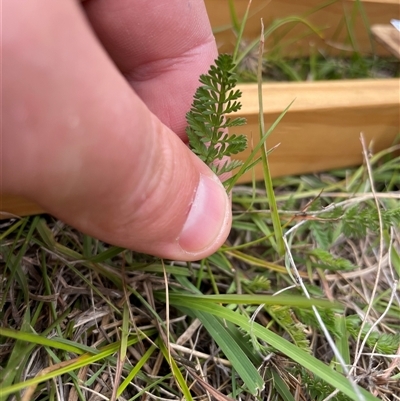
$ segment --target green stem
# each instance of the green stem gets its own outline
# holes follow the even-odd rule
[[[272,180],[270,171],[266,143],[261,148],[261,153],[264,176],[264,179],[269,206],[270,208],[272,221],[276,240],[278,254],[282,256],[285,252],[283,237],[283,232],[279,216],[277,205],[273,188]],[[263,101],[262,94],[262,58],[264,46],[264,27],[261,20],[262,27],[262,31],[260,40],[258,68],[258,86],[259,108],[259,118],[260,138],[262,139],[265,131],[264,126]]]

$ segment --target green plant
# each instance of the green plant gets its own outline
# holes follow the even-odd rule
[[[230,172],[244,163],[237,160],[229,160],[222,161],[222,159],[241,152],[247,148],[247,140],[245,135],[227,135],[227,128],[244,125],[246,121],[244,118],[230,118],[228,115],[241,109],[240,101],[241,91],[234,88],[237,81],[234,71],[235,64],[231,55],[221,54],[215,61],[215,65],[211,66],[207,74],[201,75],[199,79],[202,85],[196,90],[191,108],[186,117],[188,124],[186,131],[188,136],[191,149],[218,175]]]
[[[300,399],[312,401],[389,400],[388,396],[399,398],[398,371],[392,362],[400,341],[399,306],[394,302],[400,273],[399,221],[400,158],[397,154],[400,145],[376,154],[368,161],[377,193],[373,193],[365,166],[297,177],[285,177],[272,181],[267,171],[264,184],[233,187],[238,176],[257,162],[257,154],[284,113],[268,129],[260,129],[261,138],[235,176],[225,184],[233,199],[233,230],[226,244],[216,253],[198,263],[165,262],[104,243],[74,230],[49,216],[3,221],[0,227],[0,339],[0,401],[10,399],[44,401],[62,398],[89,401],[98,394],[101,399],[134,401],[143,398],[181,400],[203,399],[207,394],[214,399],[251,400],[271,399],[289,401]],[[235,93],[234,71],[240,57],[236,50],[232,61],[225,54],[204,78],[189,116],[195,122],[187,128],[195,138],[202,159],[210,151],[210,157],[204,161],[220,174],[218,150],[227,156],[226,119],[230,92]],[[292,265],[278,255],[271,208],[281,222],[290,245],[287,253],[293,260]],[[331,352],[326,333],[332,337],[344,363]],[[346,366],[356,369],[349,377],[356,377],[357,386],[347,378]],[[312,298],[305,297],[299,287],[299,277]],[[222,88],[223,74],[229,75],[230,83]],[[271,188],[270,196],[265,196],[265,185]],[[276,198],[276,207],[271,207],[271,196]],[[377,248],[381,243],[384,251],[378,256]],[[327,302],[328,297],[338,302]]]

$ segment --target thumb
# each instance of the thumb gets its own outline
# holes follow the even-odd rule
[[[4,109],[3,134],[3,190],[31,198],[53,215],[84,232],[109,243],[165,258],[190,261],[205,257],[217,250],[228,236],[231,221],[230,202],[220,181],[184,144],[171,130],[161,123],[129,86],[90,33],[83,19],[67,7],[75,7],[67,1],[62,8],[53,8],[40,24],[31,21],[29,10],[14,19],[17,29],[8,28],[3,45],[5,54],[3,68]]]

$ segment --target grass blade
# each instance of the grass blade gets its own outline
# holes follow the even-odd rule
[[[179,293],[169,293],[169,299],[174,301],[185,302],[187,299],[195,302],[219,304],[262,305],[260,304],[271,305],[278,305],[295,306],[301,308],[310,308],[314,306],[329,308],[341,308],[340,303],[334,303],[330,301],[321,299],[308,299],[304,296],[290,295],[279,295],[275,296],[252,294],[232,294],[210,295],[199,295]],[[155,293],[158,298],[165,300],[165,292]]]
[[[162,353],[164,357],[167,361],[169,364],[176,381],[184,396],[184,400],[190,401],[194,401],[191,394],[186,382],[182,374],[175,361],[170,355],[164,343],[160,340],[158,340],[157,345],[159,346]]]
[[[264,388],[264,381],[255,367],[241,348],[221,322],[222,321],[211,314],[199,311],[195,311],[195,315],[201,322],[232,364],[234,368],[245,384],[251,394],[255,395]]]
[[[277,391],[281,396],[284,401],[295,401],[295,399],[291,393],[288,387],[277,371],[275,369],[271,369],[271,376],[273,380],[274,384],[275,387]]]
[[[145,364],[153,353],[156,348],[156,347],[153,343],[147,350],[140,360],[139,360],[129,373],[125,379],[120,385],[117,392],[117,397],[120,397],[126,388],[132,381],[136,376],[141,369]]]
[[[241,22],[235,47],[233,54],[233,60],[236,65],[236,61],[238,54],[239,48],[242,38],[245,26],[247,21],[252,0],[249,0],[248,3],[245,13]],[[234,25],[236,28],[238,25],[238,21],[233,2],[233,0],[230,0],[229,2],[231,13],[231,18]]]
[[[7,386],[2,387],[1,392],[2,399],[6,399],[7,396],[13,394],[26,388],[36,386],[40,383],[61,375],[71,372],[84,366],[86,366],[102,360],[114,354],[120,347],[120,342],[116,342],[108,345],[94,355],[87,353],[81,355],[74,359],[64,361],[58,364],[45,369],[35,377],[22,382]],[[136,335],[132,335],[128,340],[128,346],[132,345],[154,334],[156,330],[150,330]]]
[[[354,389],[348,379],[311,355],[303,351],[288,341],[257,323],[249,321],[247,317],[243,316],[238,313],[216,304],[201,303],[187,299],[185,302],[175,301],[170,300],[171,304],[177,307],[183,307],[210,313],[215,316],[225,319],[237,325],[250,334],[266,342],[276,349],[304,367],[355,401],[359,401]],[[378,401],[378,399],[361,387],[360,390],[366,401]]]
[[[254,158],[259,150],[264,146],[265,142],[270,135],[285,115],[294,101],[294,99],[284,110],[275,121],[268,130],[261,138],[258,144],[254,148],[251,153],[235,175],[230,179],[226,181],[228,182],[227,189],[228,194],[233,188],[240,176],[245,173],[248,169],[251,164],[252,166],[254,162]]]
[[[276,240],[277,251],[280,256],[284,255],[285,251],[285,248],[283,240],[283,232],[277,207],[276,199],[274,193],[267,152],[266,143],[262,148],[261,146],[261,153],[264,179],[268,201]],[[260,139],[262,139],[264,135],[264,119],[262,89],[262,62],[264,46],[264,27],[261,20],[262,30],[260,39],[258,69],[258,87],[259,109],[259,117]]]
[[[81,349],[82,345],[77,346],[71,345],[72,341],[64,339],[59,340],[54,338],[50,339],[46,337],[36,334],[28,332],[18,331],[6,328],[0,328],[0,336],[16,339],[20,341],[26,342],[58,349],[73,353],[80,355],[86,351]],[[98,351],[95,349],[90,349],[91,353],[95,354]]]

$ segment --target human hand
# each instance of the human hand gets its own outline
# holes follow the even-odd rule
[[[182,260],[198,260],[216,251],[228,236],[231,220],[230,203],[223,187],[216,176],[185,146],[185,114],[189,109],[201,73],[205,73],[218,54],[202,0],[171,0],[167,2],[152,0],[88,0],[81,5],[73,1],[39,0],[22,4],[11,0],[3,0],[3,111],[2,192],[21,195],[33,200],[50,213],[87,234],[116,245],[166,258]]]

